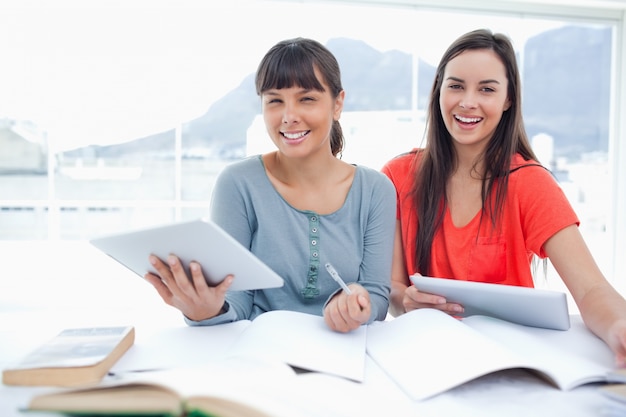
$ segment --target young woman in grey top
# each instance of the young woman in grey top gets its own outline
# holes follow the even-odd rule
[[[373,320],[385,320],[389,304],[390,278],[396,211],[395,189],[387,177],[373,169],[349,164],[337,158],[343,147],[343,135],[338,121],[342,111],[345,93],[341,85],[339,66],[334,56],[322,44],[309,39],[297,38],[277,43],[263,58],[256,73],[256,89],[262,100],[262,109],[267,131],[278,150],[267,154],[253,156],[231,164],[220,173],[212,195],[211,218],[279,274],[285,281],[284,287],[252,291],[227,292],[234,276],[228,276],[218,287],[208,287],[197,264],[191,263],[191,281],[186,275],[178,259],[172,255],[164,262],[152,256],[151,261],[160,275],[147,274],[146,279],[152,283],[165,302],[181,310],[190,325],[210,325],[251,318],[269,310],[292,310],[322,315],[331,329],[345,333]],[[343,292],[324,267],[327,262],[331,263],[348,284],[352,294]]]

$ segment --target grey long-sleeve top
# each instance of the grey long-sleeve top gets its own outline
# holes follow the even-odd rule
[[[346,283],[357,282],[369,291],[372,307],[371,321],[385,319],[389,303],[391,264],[396,216],[396,201],[395,188],[386,176],[376,170],[357,165],[353,182],[343,206],[334,213],[322,215],[294,208],[283,199],[270,182],[259,154],[236,162],[224,168],[216,180],[211,203],[211,218],[276,272],[284,279],[284,287],[250,291],[228,291],[226,298],[226,312],[213,318],[201,321],[186,320],[191,325],[211,325],[244,319],[253,319],[261,313],[273,310],[292,310],[322,315],[325,304],[340,288],[324,268],[325,263],[330,262]]]

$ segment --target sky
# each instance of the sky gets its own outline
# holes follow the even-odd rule
[[[274,44],[283,39],[298,36],[312,37],[325,44],[330,38],[345,37],[362,40],[380,51],[395,49],[417,54],[435,66],[445,47],[461,34],[479,27],[486,27],[509,34],[518,47],[532,34],[560,25],[549,21],[529,21],[462,14],[445,14],[423,10],[318,2],[249,0],[0,0],[0,118],[34,121],[44,132],[56,151],[92,144],[107,144],[127,141],[170,129],[204,114],[214,102],[238,86],[245,77],[253,73],[264,53]]]

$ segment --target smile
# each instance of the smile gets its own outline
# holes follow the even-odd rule
[[[286,139],[291,140],[296,140],[301,138],[308,134],[310,131],[311,130],[306,130],[308,131],[305,131],[294,133],[281,132],[281,133]]]
[[[458,115],[454,115],[454,118],[459,121],[463,123],[477,123],[481,121],[482,119],[483,118],[477,117],[472,117],[474,118],[460,116]]]

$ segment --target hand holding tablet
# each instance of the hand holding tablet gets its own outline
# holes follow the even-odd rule
[[[283,285],[283,279],[235,239],[213,222],[207,219],[201,219],[188,222],[176,223],[164,226],[91,239],[90,243],[140,276],[144,276],[146,272],[157,273],[149,262],[149,257],[152,253],[165,262],[169,254],[175,254],[187,269],[190,261],[197,261],[202,267],[203,273],[209,285],[214,286],[218,284],[229,274],[236,276],[229,290],[236,291],[279,287]]]
[[[419,291],[444,296],[448,302],[461,304],[465,310],[460,316],[482,315],[494,317],[516,323],[529,326],[560,330],[567,330],[570,326],[569,314],[566,296],[563,292],[498,284],[429,277],[414,275],[409,278]]]

